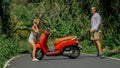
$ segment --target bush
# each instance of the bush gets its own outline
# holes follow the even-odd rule
[[[1,56],[0,61],[0,65],[1,67],[0,68],[2,68],[4,62],[11,57],[15,55],[16,55],[17,49],[17,44],[16,46],[12,39],[4,39],[2,36],[0,39],[0,58]]]
[[[13,39],[8,38],[1,36],[0,37],[1,37],[0,40],[0,68],[3,68],[3,65],[7,60],[16,55],[21,54],[29,53],[30,49],[31,51],[29,44],[28,46],[28,42],[24,40],[22,41],[17,42]]]

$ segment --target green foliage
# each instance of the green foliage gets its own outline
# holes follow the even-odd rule
[[[103,46],[109,46],[112,48],[115,46],[119,46],[120,44],[118,41],[120,40],[119,29],[120,29],[119,27],[120,25],[118,20],[120,15],[117,8],[119,8],[118,4],[120,3],[118,0],[114,1],[114,2],[111,0],[108,2],[109,1],[95,0],[90,0],[92,1],[86,0],[88,1],[68,0],[64,1],[60,0],[43,0],[45,1],[35,2],[34,4],[34,1],[26,3],[26,5],[25,5],[22,3],[18,5],[16,2],[12,3],[10,11],[11,11],[10,14],[12,23],[16,23],[14,29],[16,32],[13,31],[14,33],[18,35],[22,30],[18,32],[17,33],[17,29],[21,29],[21,28],[29,30],[30,27],[34,18],[36,18],[36,16],[39,16],[40,18],[41,28],[41,32],[48,27],[50,27],[51,31],[51,38],[53,39],[57,37],[61,37],[69,35],[77,35],[79,39],[83,39],[85,40],[89,39],[90,35],[89,31],[90,29],[90,14],[89,10],[91,6],[96,6],[98,9],[99,7],[98,12],[101,14],[102,18],[102,23],[103,39]],[[29,33],[24,34],[20,35],[24,37],[21,38],[27,38]],[[112,13],[110,13],[110,11],[114,12],[114,14]],[[112,43],[107,43],[111,41]],[[106,4],[109,3],[110,3],[110,5]],[[117,16],[118,18],[118,19],[116,18]],[[28,31],[23,31],[26,32]],[[114,42],[112,42],[113,40]],[[114,4],[111,4],[112,3]],[[109,9],[110,8],[112,9]],[[106,10],[107,9],[109,10]]]
[[[0,34],[1,39],[0,37],[0,59],[1,57],[0,62],[0,68],[3,68],[4,63],[9,59],[14,56],[20,54],[22,54],[29,53],[29,52],[31,49],[27,41],[24,40],[22,41],[17,42],[16,40],[8,38],[5,38],[2,34],[2,37]]]
[[[30,27],[34,18],[36,18],[36,14],[38,16],[40,16],[41,30],[43,30],[48,27],[50,27],[52,31],[51,35],[52,37],[52,38],[65,36],[68,35],[79,35],[77,36],[81,37],[80,34],[83,36],[85,36],[82,34],[85,34],[89,29],[87,27],[83,27],[85,26],[89,26],[89,20],[88,20],[89,18],[90,17],[85,14],[81,14],[81,8],[80,10],[76,9],[79,8],[79,4],[76,5],[77,2],[75,1],[70,7],[69,3],[67,4],[66,4],[63,2],[62,1],[54,2],[51,3],[51,0],[49,0],[47,3],[47,0],[43,1],[39,2],[41,3],[29,3],[26,5],[19,4],[19,6],[17,3],[13,3],[10,8],[11,10],[10,14],[11,18],[11,25],[13,22],[13,26],[14,26],[16,27],[11,27],[14,29],[10,32],[14,31],[12,32],[16,34],[20,34],[21,33],[17,33],[17,30],[22,28],[26,28],[28,30]],[[80,26],[83,25],[84,25],[84,26]]]
[[[92,41],[88,40],[85,40],[81,42],[81,44],[83,47],[82,53],[92,54],[96,54],[97,52],[95,46],[94,46]]]
[[[12,0],[10,3],[9,9],[5,9],[8,10],[9,10],[11,28],[13,30],[10,30],[11,34],[20,38],[27,38],[29,34],[29,31],[31,27],[33,19],[39,16],[40,18],[41,28],[41,32],[48,27],[52,28],[51,29],[51,36],[52,38],[65,36],[68,35],[76,35],[81,39],[88,39],[90,35],[89,31],[90,29],[90,14],[89,10],[91,6],[95,6],[98,8],[98,12],[101,14],[102,18],[102,23],[104,38],[105,40],[109,40],[109,38],[111,39],[116,38],[116,41],[118,41],[120,40],[119,35],[119,27],[120,25],[118,20],[116,17],[120,18],[118,17],[120,16],[117,8],[119,8],[119,5],[118,5],[120,2],[117,0],[114,1],[114,2],[111,0],[108,2],[109,1],[97,0],[86,0],[82,1],[76,0],[64,0],[66,1],[58,0],[28,0],[24,1],[20,0]],[[119,43],[115,43],[115,45],[119,46]],[[110,10],[114,13],[115,14],[111,13],[110,14]],[[108,5],[107,2],[108,3],[110,3],[109,7]],[[114,4],[111,4],[112,2]],[[105,46],[107,45],[105,44],[104,44]],[[109,10],[105,10],[108,9],[109,9]],[[113,22],[115,23],[110,23]],[[112,8],[110,9],[108,8]],[[24,33],[25,32],[27,33]]]

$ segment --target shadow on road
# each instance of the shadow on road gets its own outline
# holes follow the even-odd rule
[[[54,56],[50,57],[47,57],[42,59],[42,61],[43,61],[56,60],[76,60],[81,59],[81,60],[89,58],[90,59],[91,58],[92,59],[97,57],[95,56],[90,56],[84,55],[83,57],[83,55],[75,59],[71,59],[67,57],[61,56],[56,56],[52,57]]]

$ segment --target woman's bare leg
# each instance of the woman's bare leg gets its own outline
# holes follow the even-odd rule
[[[36,51],[36,47],[34,42],[30,42],[30,46],[31,45],[33,49],[32,54],[33,59],[36,59],[35,54]]]

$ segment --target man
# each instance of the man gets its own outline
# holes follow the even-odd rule
[[[101,18],[99,14],[98,12],[97,14],[97,10],[96,7],[92,7],[91,10],[92,15],[91,20],[91,40],[93,40],[96,46],[98,52],[97,57],[102,58],[103,58],[102,51],[101,42],[100,44],[101,33],[100,26],[101,22]]]

